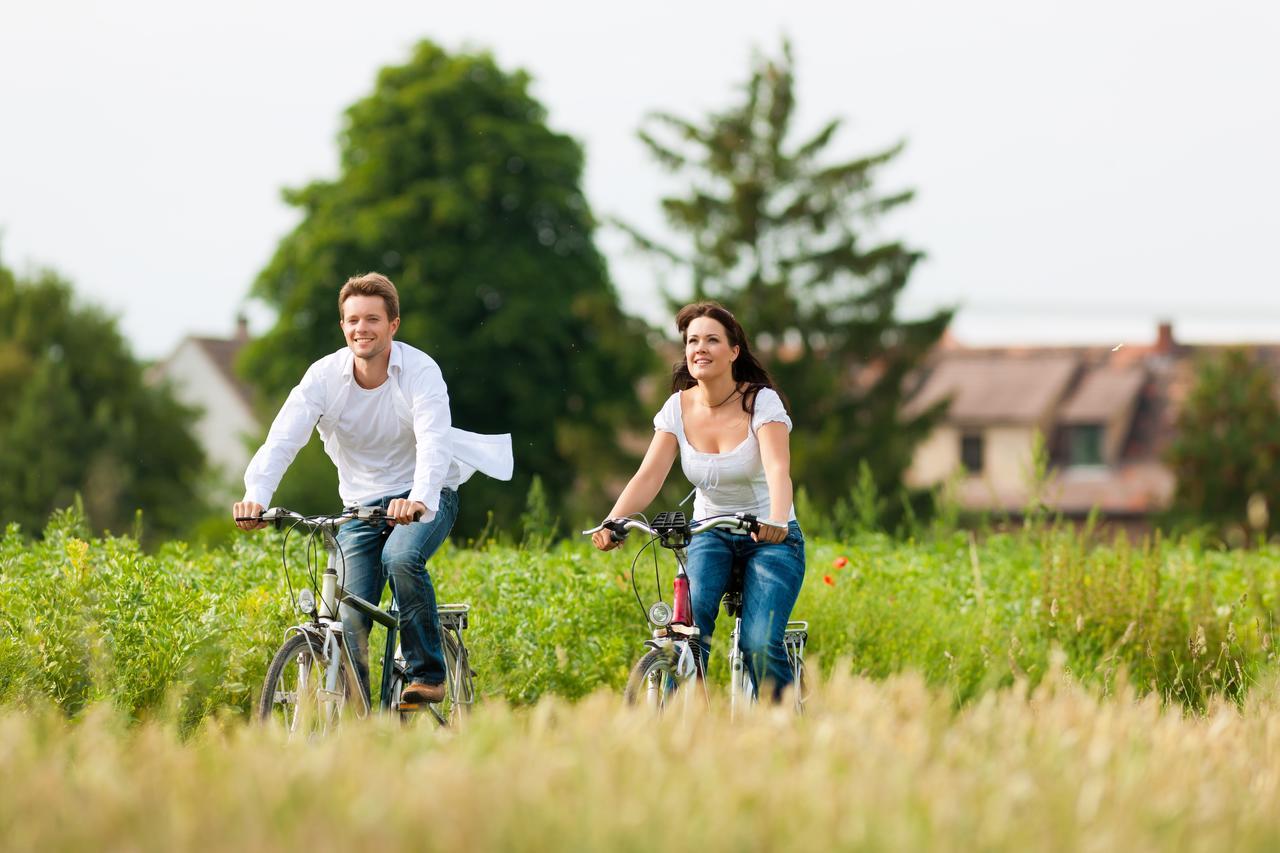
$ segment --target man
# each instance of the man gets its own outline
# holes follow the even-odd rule
[[[388,526],[351,521],[339,530],[341,584],[351,593],[376,604],[389,577],[398,603],[409,683],[401,697],[406,704],[440,702],[444,697],[445,668],[434,589],[425,564],[449,533],[458,511],[457,488],[476,470],[506,481],[513,474],[510,436],[481,436],[452,428],[447,389],[437,364],[425,353],[393,339],[400,323],[398,293],[390,280],[378,273],[349,278],[338,295],[339,315],[347,346],[313,363],[287,399],[245,473],[245,499],[233,505],[233,518],[256,519],[267,506],[289,464],[316,427],[338,471],[340,495],[345,505],[382,506],[391,522]],[[363,689],[368,690],[367,645],[371,619],[343,605],[340,616],[355,655]],[[245,531],[263,527],[262,521],[236,521]]]

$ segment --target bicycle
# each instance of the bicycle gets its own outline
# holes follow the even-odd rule
[[[339,615],[339,605],[346,604],[385,628],[379,710],[399,714],[403,722],[424,709],[440,725],[456,724],[475,702],[474,675],[462,634],[470,620],[469,604],[445,604],[438,607],[446,669],[446,696],[439,704],[413,705],[399,701],[406,682],[407,668],[397,640],[400,626],[398,610],[393,600],[390,612],[342,589],[338,569],[342,554],[336,538],[338,529],[349,522],[387,523],[388,516],[381,507],[350,507],[335,515],[305,516],[284,508],[268,508],[258,519],[286,531],[281,553],[290,595],[307,620],[286,630],[286,639],[269,664],[257,708],[257,717],[266,724],[276,720],[291,736],[301,734],[314,737],[327,735],[348,718],[367,718],[373,708],[362,684]],[[307,559],[311,585],[294,594],[287,566],[287,535],[300,527],[308,534]],[[322,574],[316,575],[315,544],[318,536],[327,553],[327,564]]]
[[[645,610],[635,579],[636,564],[644,548],[636,555],[631,568],[632,587],[652,629],[652,637],[644,643],[650,649],[633,665],[623,697],[628,705],[643,704],[661,714],[675,694],[693,678],[705,689],[703,663],[698,644],[700,631],[693,623],[686,570],[686,550],[693,536],[716,528],[726,528],[750,533],[758,532],[761,523],[751,514],[722,515],[688,523],[683,512],[662,512],[650,523],[632,518],[606,521],[583,534],[590,535],[607,528],[615,541],[622,541],[631,530],[639,530],[653,537],[644,547],[657,544],[674,552],[678,567],[673,583],[673,605],[668,605],[658,593],[659,600]],[[730,681],[730,714],[735,717],[740,706],[754,702],[757,692],[741,646],[744,565],[735,565],[722,602],[727,616],[733,620],[728,649]],[[784,645],[792,676],[792,696],[796,713],[802,713],[807,696],[804,657],[809,625],[803,620],[790,620],[784,632]]]

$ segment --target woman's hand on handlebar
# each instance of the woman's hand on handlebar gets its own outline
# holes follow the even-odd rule
[[[762,519],[758,521],[758,529],[750,535],[755,541],[768,544],[777,544],[783,542],[789,533],[789,527],[785,524],[777,524]]]
[[[259,504],[251,501],[244,501],[233,504],[233,519],[238,527],[243,530],[248,531],[262,528],[267,526],[266,522],[259,520],[265,509]]]
[[[596,548],[602,551],[612,550],[620,546],[623,540],[612,530],[606,527],[592,534],[592,541]],[[606,524],[613,520],[611,519],[606,519]]]

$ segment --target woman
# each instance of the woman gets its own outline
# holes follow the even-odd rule
[[[620,495],[608,517],[621,518],[645,509],[658,494],[678,452],[684,473],[695,486],[694,519],[722,514],[751,513],[761,520],[759,533],[747,535],[717,528],[694,537],[687,553],[694,621],[700,630],[704,665],[720,604],[735,563],[745,563],[742,639],[756,685],[768,678],[775,702],[792,678],[783,643],[785,629],[805,572],[804,540],[794,512],[789,449],[791,421],[768,373],[751,352],[743,329],[729,311],[713,301],[684,306],[675,319],[684,342],[684,360],[673,368],[672,394],[655,418],[655,436],[637,472]],[[593,535],[595,547],[606,551],[617,546],[607,529]]]

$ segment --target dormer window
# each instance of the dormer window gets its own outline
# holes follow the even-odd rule
[[[1073,424],[1068,431],[1068,464],[1072,466],[1100,466],[1104,464],[1103,449],[1104,428],[1101,423]]]

